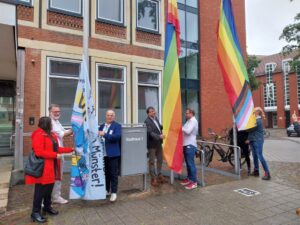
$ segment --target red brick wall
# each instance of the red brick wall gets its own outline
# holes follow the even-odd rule
[[[207,129],[210,127],[218,132],[223,128],[232,126],[232,112],[224,87],[223,79],[217,60],[217,42],[216,33],[220,10],[220,1],[202,0],[199,1],[200,29],[200,91],[201,104],[200,108],[201,112],[201,126],[202,136],[207,136]],[[245,20],[245,6],[244,1],[236,0],[232,0],[239,40],[245,57],[246,43]]]
[[[34,8],[32,7],[22,5],[18,5],[17,8],[17,18],[21,20],[32,21],[34,20]]]
[[[72,29],[77,30],[83,30],[83,18],[75,17],[76,16],[71,16],[55,12],[49,11],[47,11],[47,24],[64,28]]]
[[[278,128],[285,128],[285,118],[284,99],[284,87],[283,74],[281,73],[276,73],[278,74],[273,74],[273,80],[276,84],[277,103],[277,122]]]
[[[276,91],[277,97],[277,110],[278,128],[285,128],[286,126],[285,122],[286,118],[285,119],[284,98],[284,84],[283,75],[282,73],[278,73],[273,75],[273,80],[276,84],[277,92]],[[290,115],[291,117],[294,111],[298,112],[298,107],[297,86],[297,78],[295,73],[289,75],[290,97]],[[262,81],[262,85],[259,88],[259,89],[253,92],[254,102],[255,106],[259,106],[263,108],[264,108],[264,104],[263,85],[266,81],[266,76],[260,76],[256,78],[261,81]],[[265,124],[269,127],[273,125],[270,124]],[[273,121],[269,118],[267,118],[271,122]]]
[[[110,36],[119,38],[126,39],[126,31],[127,29],[128,28],[115,25],[104,23],[105,22],[96,21],[95,28],[96,33],[98,34]]]
[[[136,33],[136,41],[138,42],[150,44],[154,45],[161,46],[161,35],[159,34],[154,34],[150,33],[137,30]]]
[[[37,127],[38,122],[40,115],[40,100],[41,92],[40,94],[41,76],[41,50],[29,49],[27,48],[25,52],[26,53],[25,60],[25,72],[24,91],[25,95],[24,102],[24,131],[25,133],[34,131]],[[31,148],[31,140],[29,136],[24,139],[24,153],[26,156]],[[35,125],[29,125],[29,118],[34,116],[35,121]]]
[[[298,110],[298,103],[297,86],[297,77],[295,73],[289,75],[290,94],[290,115],[291,117],[294,112],[295,111],[297,115],[300,116],[299,114],[297,114]]]

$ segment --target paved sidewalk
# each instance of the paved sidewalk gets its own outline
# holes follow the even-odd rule
[[[300,190],[271,181],[263,181],[259,178],[252,177],[245,180],[235,181],[224,184],[211,186],[190,191],[184,191],[149,197],[143,197],[133,200],[122,200],[112,204],[108,202],[98,201],[93,202],[79,201],[74,201],[70,204],[56,207],[60,210],[60,215],[55,217],[49,217],[49,224],[76,225],[90,224],[121,225],[193,225],[197,224],[210,225],[251,225],[263,225],[276,224],[293,225],[300,224],[300,218],[296,216],[295,210],[300,204]],[[14,215],[1,218],[0,224],[30,224],[29,215],[30,210],[26,210]],[[233,191],[233,190],[246,187],[262,193],[252,197],[247,197]]]
[[[49,217],[49,224],[67,225],[69,224],[86,225],[90,224],[97,225],[190,225],[277,225],[300,225],[300,219],[295,212],[296,208],[300,207],[300,161],[292,162],[287,158],[280,157],[288,152],[281,146],[288,146],[289,157],[297,156],[300,146],[294,145],[293,140],[282,138],[280,142],[270,140],[266,141],[266,152],[269,156],[268,161],[272,177],[272,181],[264,181],[259,178],[249,177],[242,170],[242,180],[236,181],[230,178],[212,173],[206,173],[206,182],[208,186],[190,191],[185,190],[176,180],[175,185],[165,184],[158,188],[152,188],[146,192],[139,191],[142,187],[142,176],[120,178],[120,191],[117,202],[113,204],[107,201],[90,201],[72,200],[68,205],[54,205],[61,212],[57,217]],[[29,217],[31,209],[33,190],[32,186],[18,185],[11,188],[9,195],[8,213],[0,218],[0,225],[31,224]],[[248,188],[260,192],[258,196],[247,197],[233,191],[241,188]],[[68,179],[65,175],[63,194],[67,197],[68,189]],[[231,168],[227,163],[222,163],[222,168],[227,170]],[[274,158],[284,159],[286,162],[274,160]]]

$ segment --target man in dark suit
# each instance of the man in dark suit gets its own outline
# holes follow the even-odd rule
[[[151,107],[148,107],[146,111],[148,116],[145,121],[144,123],[146,124],[147,128],[147,145],[149,156],[149,170],[151,178],[151,185],[154,186],[158,186],[159,183],[163,183],[166,181],[165,180],[161,173],[162,164],[163,160],[162,149],[162,144],[163,140],[165,137],[162,132],[163,127],[162,126],[156,116],[156,112],[154,108],[150,106]],[[156,161],[157,167],[156,169],[157,173],[155,171],[155,157],[158,160]]]
[[[112,110],[108,110],[106,113],[106,122],[100,125],[99,130],[99,136],[104,139],[105,143],[104,158],[105,173],[106,185],[106,190],[108,195],[111,190],[111,196],[110,201],[112,202],[116,201],[117,197],[118,180],[119,170],[121,151],[121,125],[115,121],[115,112]]]

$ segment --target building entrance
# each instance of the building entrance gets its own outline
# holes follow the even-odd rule
[[[15,129],[15,82],[5,81],[0,81],[0,156],[8,155],[12,155],[13,154],[12,137],[13,134]]]

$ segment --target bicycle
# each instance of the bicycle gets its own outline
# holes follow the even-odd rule
[[[206,167],[210,164],[213,159],[214,154],[215,150],[218,153],[219,157],[219,161],[225,162],[229,162],[233,167],[235,166],[234,161],[234,148],[229,146],[226,152],[218,143],[219,140],[222,140],[228,143],[230,141],[229,130],[225,128],[222,132],[226,133],[225,134],[224,136],[221,136],[213,132],[211,128],[210,129],[209,127],[208,132],[210,136],[213,136],[213,140],[214,144],[211,145],[211,146],[203,144],[199,144],[199,149],[204,150],[205,160],[205,165]],[[241,165],[244,165],[246,162],[245,156],[241,156]]]

